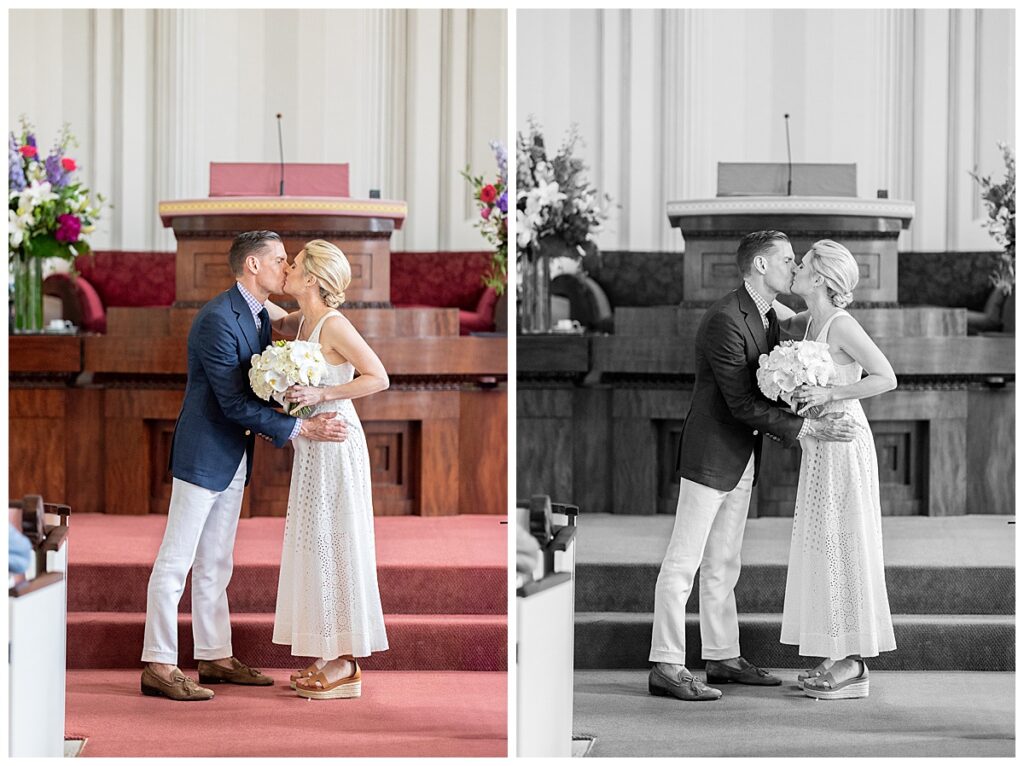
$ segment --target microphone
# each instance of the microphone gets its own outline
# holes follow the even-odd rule
[[[788,167],[787,196],[792,196],[792,159],[790,141],[789,119],[790,115],[786,112],[784,116],[786,128],[787,147]]]
[[[282,117],[281,112],[276,114],[278,128],[279,140],[280,168],[279,196],[284,196],[284,164],[283,147],[281,121]]]

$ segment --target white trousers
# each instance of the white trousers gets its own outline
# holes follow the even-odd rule
[[[721,660],[740,656],[739,631],[734,591],[740,573],[742,544],[754,475],[754,460],[752,455],[736,487],[730,491],[720,491],[682,478],[674,527],[656,585],[654,620],[650,661],[685,664],[685,606],[690,595],[696,571],[700,569],[699,609],[703,660]]]
[[[174,478],[166,529],[149,581],[145,633],[142,661],[172,664],[178,663],[177,612],[188,572],[192,570],[192,616],[195,659],[213,660],[232,656],[230,620],[226,590],[233,570],[233,548],[242,502],[246,472],[246,460],[244,456],[229,486],[220,493]]]

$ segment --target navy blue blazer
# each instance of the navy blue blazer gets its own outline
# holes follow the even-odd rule
[[[277,447],[284,447],[291,435],[296,419],[276,411],[252,391],[248,379],[252,356],[261,352],[271,341],[270,321],[263,322],[262,331],[258,332],[250,308],[235,285],[203,306],[192,323],[187,342],[188,372],[184,401],[175,427],[170,454],[170,470],[174,477],[213,491],[222,491],[228,487],[244,454],[247,458],[246,485],[250,481],[256,433],[266,435]]]
[[[731,491],[738,483],[753,451],[755,461],[755,484],[758,478],[763,436],[767,434],[789,447],[795,445],[804,420],[762,395],[756,381],[759,356],[768,352],[779,343],[778,331],[774,325],[772,334],[766,333],[758,308],[744,287],[740,287],[715,302],[703,316],[696,335],[695,380],[690,409],[685,421],[677,455],[676,475],[721,491]]]

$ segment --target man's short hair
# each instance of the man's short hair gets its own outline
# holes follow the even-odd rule
[[[234,238],[229,253],[229,265],[233,275],[237,277],[242,276],[244,263],[247,256],[264,248],[268,242],[275,241],[280,242],[281,238],[276,232],[265,230],[243,232]]]
[[[737,251],[736,260],[741,277],[749,275],[753,260],[758,255],[771,248],[777,241],[789,242],[788,236],[783,232],[772,230],[750,232],[742,238]]]

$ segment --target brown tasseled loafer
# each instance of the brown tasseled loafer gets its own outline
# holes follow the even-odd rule
[[[257,669],[249,667],[232,656],[230,660],[233,668],[225,668],[211,662],[202,660],[198,662],[199,679],[201,683],[229,683],[242,685],[269,686],[274,683],[272,678],[263,674]]]
[[[148,666],[143,669],[141,680],[141,693],[148,696],[163,696],[176,701],[201,701],[213,698],[215,693],[211,690],[200,686],[192,679],[177,670],[171,682],[166,681],[156,674]]]

